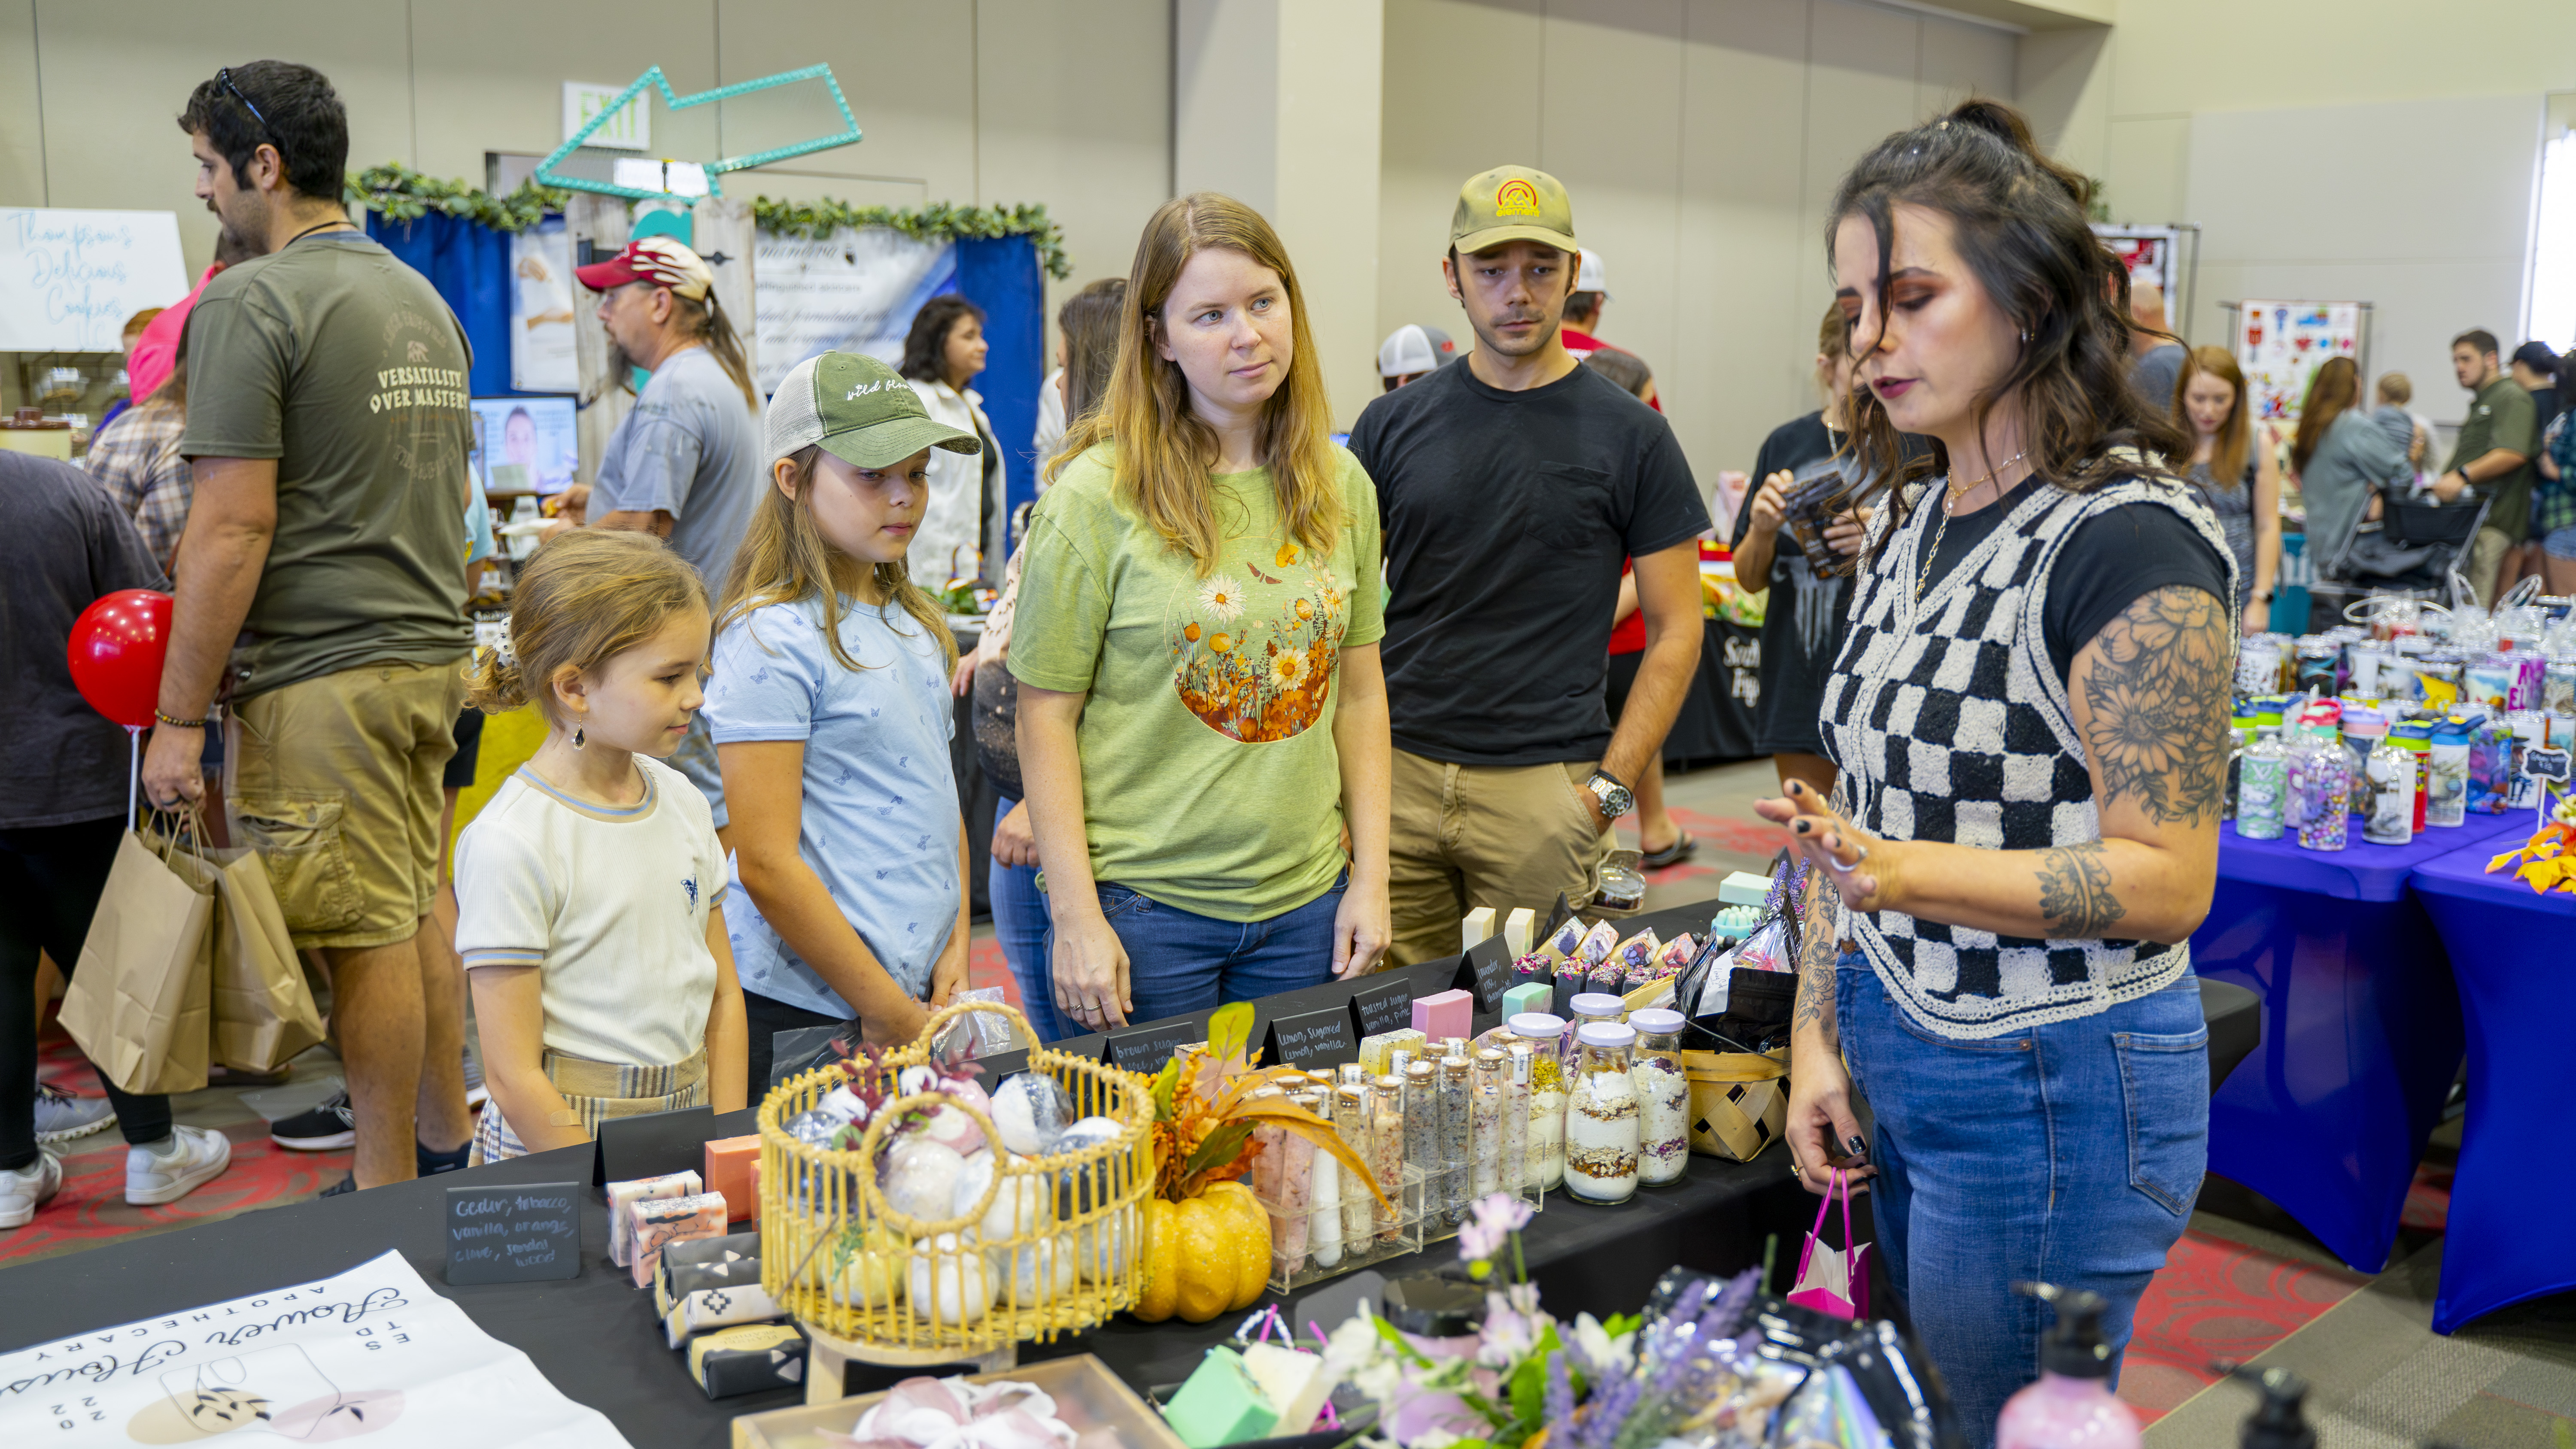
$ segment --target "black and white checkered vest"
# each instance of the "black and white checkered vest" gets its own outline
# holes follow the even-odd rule
[[[1909,485],[1907,523],[1857,580],[1847,638],[1824,692],[1822,725],[1826,746],[1841,768],[1835,803],[1859,826],[1885,838],[1949,842],[1983,849],[2028,850],[2080,844],[2101,838],[2086,752],[2045,642],[2043,624],[2051,568],[2078,525],[2110,509],[2137,503],[2172,507],[2195,526],[2233,571],[2233,557],[2211,514],[2179,479],[2143,474],[2082,495],[2039,486],[1917,602],[1912,595],[1940,516],[1945,479]],[[1929,1032],[1955,1039],[1979,1039],[2091,1014],[2171,985],[2190,966],[2188,943],[2023,938],[1926,921],[1895,911],[1844,910],[1839,928],[1861,951],[1902,1009]],[[1873,546],[1894,517],[1884,508],[1873,522]]]

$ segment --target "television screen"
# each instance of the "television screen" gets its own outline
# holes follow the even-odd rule
[[[475,425],[475,445],[472,462],[477,483],[488,492],[552,494],[574,483],[579,462],[574,399],[568,396],[476,397],[470,403]]]

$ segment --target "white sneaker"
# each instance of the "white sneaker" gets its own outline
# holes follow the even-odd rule
[[[38,1207],[55,1195],[62,1185],[62,1168],[53,1153],[40,1147],[38,1161],[22,1169],[0,1171],[0,1230],[24,1227],[32,1220]]]
[[[127,1158],[125,1201],[140,1206],[169,1204],[223,1173],[231,1160],[229,1139],[210,1129],[175,1125],[166,1155],[144,1146],[130,1147]]]

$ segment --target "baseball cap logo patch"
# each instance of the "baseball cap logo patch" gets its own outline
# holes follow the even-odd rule
[[[1536,188],[1528,181],[1515,178],[1504,182],[1495,193],[1495,215],[1519,215],[1538,216],[1541,210]]]

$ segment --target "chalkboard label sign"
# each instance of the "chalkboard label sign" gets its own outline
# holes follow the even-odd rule
[[[1352,1016],[1344,1006],[1339,1006],[1274,1018],[1270,1025],[1269,1056],[1277,1062],[1308,1070],[1327,1069],[1358,1060],[1357,1041],[1352,1032]]]
[[[666,1175],[704,1166],[703,1144],[716,1136],[712,1106],[700,1106],[603,1120],[597,1132],[592,1185]]]
[[[1389,973],[1382,979],[1359,990],[1350,1002],[1360,1036],[1376,1035],[1410,1028],[1413,984],[1409,977],[1400,973]]]
[[[446,1280],[452,1285],[568,1279],[580,1275],[580,1183],[564,1182],[447,1188],[446,1194]]]
[[[1466,954],[1460,985],[1474,993],[1477,1012],[1490,1014],[1500,1011],[1503,993],[1513,984],[1508,944],[1499,936],[1471,948]]]
[[[1149,1075],[1159,1072],[1180,1047],[1207,1040],[1208,1030],[1205,1020],[1194,1018],[1113,1032],[1107,1036],[1106,1049],[1109,1063],[1125,1070]]]

